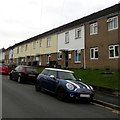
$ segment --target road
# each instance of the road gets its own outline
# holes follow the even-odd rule
[[[20,84],[14,81],[9,80],[9,77],[7,76],[3,76],[2,79],[2,117],[5,118],[118,118],[118,114],[115,113],[110,110],[100,106],[92,104],[78,103],[72,102],[63,102],[56,99],[55,96],[51,95],[47,93],[40,92],[36,92],[34,88],[34,85],[28,84]]]

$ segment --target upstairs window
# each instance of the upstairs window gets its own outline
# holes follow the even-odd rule
[[[81,57],[81,53],[80,50],[75,50],[74,53],[75,63],[80,63],[81,59],[80,61]]]
[[[75,31],[75,37],[76,39],[81,38],[81,28],[76,28]]]
[[[110,45],[109,48],[109,58],[119,58],[119,53],[120,55],[119,50],[119,45]]]
[[[22,45],[21,48],[21,52],[25,51],[24,50],[24,45]]]
[[[51,38],[49,38],[51,37],[47,38],[47,47],[50,47],[51,45]]]
[[[98,33],[98,23],[96,22],[91,24],[90,25],[90,35],[93,35]]]
[[[115,30],[113,29],[118,29],[118,16],[117,16],[107,19],[108,31]]]
[[[19,52],[19,47],[17,47],[17,55]]]
[[[42,40],[40,40],[40,47],[42,47]]]
[[[98,47],[94,48],[91,48],[90,51],[90,59],[98,59]]]
[[[28,45],[26,43],[25,47],[25,51],[27,51]]]
[[[36,49],[36,41],[34,41],[33,44],[33,48]]]
[[[68,44],[69,42],[69,32],[66,32],[65,35],[65,44]]]

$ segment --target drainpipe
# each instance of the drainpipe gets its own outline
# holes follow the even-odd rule
[[[86,27],[85,29],[86,25],[84,23],[84,35],[83,33],[84,37],[84,69],[86,69]]]
[[[84,51],[84,69],[86,69],[86,59],[85,48]]]

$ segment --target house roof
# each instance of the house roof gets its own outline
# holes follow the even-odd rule
[[[0,52],[4,52],[5,50],[5,48],[1,48],[3,49],[0,49]]]

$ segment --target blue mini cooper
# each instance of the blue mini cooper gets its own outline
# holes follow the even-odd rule
[[[35,83],[35,87],[36,91],[45,90],[52,93],[56,94],[57,98],[60,100],[64,100],[69,98],[72,99],[85,99],[89,101],[89,102],[93,100],[94,92],[93,88],[91,87],[93,86],[87,85],[76,78],[74,72],[72,71],[59,69],[51,68],[45,68],[38,76]]]

